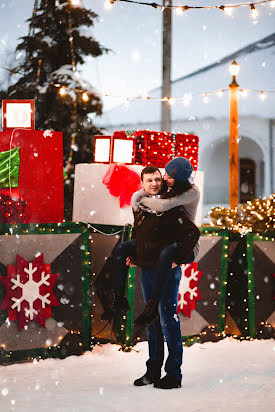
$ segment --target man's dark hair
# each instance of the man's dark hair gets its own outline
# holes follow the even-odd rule
[[[141,179],[143,182],[143,178],[144,174],[150,174],[154,173],[158,171],[160,174],[161,176],[161,173],[159,169],[155,166],[151,165],[147,166],[141,171]]]

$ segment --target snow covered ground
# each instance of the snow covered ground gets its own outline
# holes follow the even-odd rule
[[[80,357],[72,356],[64,360],[52,359],[31,363],[26,363],[0,367],[0,412],[13,411],[28,411],[75,412],[82,411],[119,412],[184,411],[193,412],[197,411],[208,412],[234,411],[265,412],[274,411],[275,399],[275,340],[248,341],[240,342],[227,337],[225,340],[215,343],[196,344],[188,348],[184,348],[183,383],[182,388],[170,390],[155,389],[151,386],[141,387],[133,387],[133,381],[144,373],[146,360],[148,355],[147,342],[142,342],[135,347],[136,351],[125,353],[118,350],[119,346],[108,344],[100,346]]]

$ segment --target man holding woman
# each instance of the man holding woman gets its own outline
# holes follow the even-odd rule
[[[181,275],[180,264],[192,262],[198,249],[199,229],[193,224],[199,199],[199,190],[188,181],[193,169],[189,161],[183,157],[174,159],[166,165],[163,188],[160,170],[153,166],[149,166],[143,169],[141,177],[142,190],[135,193],[132,199],[132,205],[135,217],[132,240],[119,244],[116,250],[114,295],[111,308],[103,313],[102,319],[112,319],[116,313],[129,311],[129,305],[124,293],[128,270],[126,264],[134,263],[142,268],[142,288],[146,305],[144,312],[135,320],[135,325],[139,327],[147,327],[149,351],[149,358],[146,363],[147,369],[145,375],[135,381],[133,385],[140,386],[154,383],[154,387],[165,389],[177,388],[181,387],[182,342],[179,319],[176,312],[177,308],[178,291]],[[169,354],[165,364],[166,377],[160,379],[162,366],[164,358],[164,335],[166,339]]]

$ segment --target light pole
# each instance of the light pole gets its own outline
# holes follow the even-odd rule
[[[172,19],[172,9],[168,7],[163,10],[163,35],[162,58],[162,98],[171,96],[171,41]],[[161,130],[171,132],[171,110],[169,102],[170,101],[164,100],[161,107]],[[163,6],[172,6],[172,0],[163,0]]]
[[[239,197],[239,137],[238,133],[239,123],[238,102],[239,98],[239,86],[236,81],[236,77],[238,74],[240,68],[235,59],[230,66],[230,72],[232,76],[232,81],[229,85],[229,95],[230,117],[230,125],[229,148],[229,204],[230,208],[234,208],[238,207]]]

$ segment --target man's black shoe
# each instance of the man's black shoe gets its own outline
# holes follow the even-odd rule
[[[152,384],[158,381],[159,379],[159,377],[152,377],[148,374],[146,373],[145,375],[140,378],[139,378],[134,381],[134,385],[137,386],[144,386]]]
[[[141,328],[144,328],[150,325],[153,321],[157,319],[158,315],[158,303],[155,299],[150,298],[145,307],[143,312],[138,316],[134,322],[134,326]]]
[[[167,375],[160,379],[154,383],[154,387],[156,388],[165,389],[181,388],[181,381],[172,376]]]
[[[120,314],[121,313],[126,314],[129,309],[130,311],[130,306],[128,300],[122,295],[119,292],[113,291],[112,303],[110,308],[105,311],[101,314],[101,319],[110,321],[113,320],[115,316]]]

